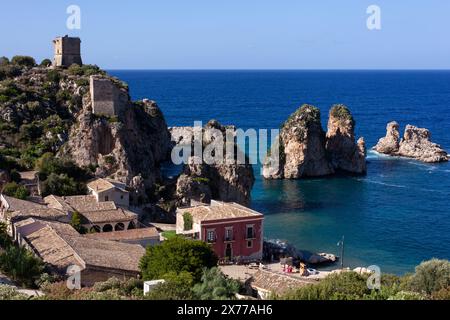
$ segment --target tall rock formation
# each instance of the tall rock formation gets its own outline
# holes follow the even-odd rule
[[[147,187],[152,186],[159,177],[159,164],[167,159],[170,151],[170,135],[164,117],[155,102],[147,100],[135,103],[127,99],[120,108],[121,112],[114,116],[104,116],[93,114],[91,97],[88,93],[83,99],[83,108],[77,117],[77,123],[71,129],[68,142],[64,147],[61,153],[68,154],[79,166],[96,167],[96,176],[107,177],[129,184],[135,176],[141,175]],[[126,93],[128,97],[127,88],[122,88]]]
[[[336,105],[331,109],[327,135],[322,128],[319,108],[309,105],[304,105],[290,116],[281,129],[278,143],[274,144],[263,166],[263,176],[267,179],[296,179],[310,177],[319,177],[333,174],[339,171],[363,175],[366,171],[366,154],[364,138],[355,143],[354,132],[354,121],[348,109],[342,105]],[[276,154],[280,155],[277,160]]]
[[[263,169],[263,174],[266,179],[278,179],[282,178],[291,179],[296,179],[306,177],[326,176],[335,172],[327,160],[325,146],[325,134],[321,125],[320,110],[313,106],[305,104],[292,114],[284,124],[281,130],[279,140],[279,169],[274,168],[273,155],[268,157]]]
[[[398,151],[400,147],[399,140],[400,138],[399,125],[397,122],[393,121],[389,123],[388,124],[386,130],[387,131],[386,136],[380,139],[378,143],[374,148],[377,152],[385,154],[396,154]]]
[[[356,143],[354,131],[355,127],[355,122],[348,108],[344,105],[335,105],[330,109],[328,124],[328,130],[326,136],[326,148],[331,164],[336,171],[341,170],[350,173],[359,174],[363,174],[367,172],[366,159],[366,148],[364,138],[360,138]]]
[[[235,155],[233,163],[224,161],[223,163],[206,163],[204,159],[200,159],[192,154],[188,159],[188,163],[184,165],[183,173],[178,177],[177,184],[176,195],[183,204],[187,204],[190,200],[194,200],[204,202],[210,202],[211,199],[229,202],[231,201],[246,205],[250,205],[251,195],[251,190],[255,180],[252,166],[249,164],[248,159],[242,164],[237,163],[237,156],[240,151],[237,147],[234,135],[227,142],[226,131],[227,128],[234,132],[235,128],[223,126],[215,120],[211,120],[202,130],[202,140],[201,147],[203,152],[212,145],[215,139],[213,132],[217,132],[221,133],[224,142],[231,144],[235,151]],[[179,142],[182,135],[183,137],[182,141],[194,143],[194,132],[193,128],[175,128],[171,128],[173,141]],[[224,149],[223,155],[227,154]]]
[[[441,148],[441,146],[435,143],[431,142],[431,134],[429,130],[410,125],[406,126],[403,138],[399,142],[399,134],[398,130],[399,126],[395,121],[388,124],[386,137],[380,139],[377,145],[373,149],[377,152],[393,156],[399,156],[411,158],[424,162],[429,163],[445,162],[449,160],[447,152]]]

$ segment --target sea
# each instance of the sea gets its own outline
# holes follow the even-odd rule
[[[266,238],[285,240],[303,250],[331,253],[342,256],[342,247],[339,243],[344,236],[343,264],[347,267],[378,265],[383,273],[403,274],[413,272],[416,265],[431,258],[450,259],[450,163],[426,164],[414,160],[380,155],[370,150],[386,132],[386,124],[394,119],[400,124],[402,133],[407,124],[428,128],[432,134],[432,139],[450,152],[450,71],[280,71],[272,70],[182,71],[110,70],[111,74],[127,82],[133,99],[149,98],[156,101],[162,110],[169,126],[192,126],[194,122],[215,119],[224,124],[232,124],[243,129],[277,129],[300,106],[305,103],[314,105],[321,109],[323,126],[325,130],[329,109],[333,104],[342,103],[349,107],[356,121],[356,135],[365,137],[368,148],[368,174],[362,177],[342,177],[300,180],[267,181],[262,178],[259,166],[255,166],[256,181],[252,193],[251,207],[265,214],[264,232]]]

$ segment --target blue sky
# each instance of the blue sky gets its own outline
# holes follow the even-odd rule
[[[81,37],[84,63],[94,63],[106,69],[450,69],[450,0],[347,0],[343,1],[329,0],[312,1],[300,0],[158,0],[107,1],[103,0],[57,0],[23,1],[17,0],[2,3],[0,15],[0,55],[12,56],[18,54],[32,55],[38,60],[52,56],[52,40],[55,36],[67,34]],[[75,31],[66,29],[66,8],[72,4],[80,5],[82,15],[81,30]],[[381,7],[382,30],[369,31],[366,26],[367,15],[366,10],[371,3]]]

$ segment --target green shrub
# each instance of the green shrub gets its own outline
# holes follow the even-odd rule
[[[21,74],[21,70],[18,66],[10,64],[8,65],[0,65],[0,81],[4,80],[4,79],[16,77],[20,75]]]
[[[330,115],[333,116],[333,117],[343,121],[352,121],[350,122],[354,125],[355,124],[353,116],[352,116],[350,111],[345,105],[341,104],[336,104],[338,105],[333,105],[330,111]]]
[[[81,234],[83,234],[87,233],[87,229],[86,228],[82,226],[82,219],[81,215],[77,212],[74,212],[72,215],[70,225],[77,231]]]
[[[0,66],[4,66],[9,64],[10,62],[8,58],[4,56],[0,57]]]
[[[10,182],[5,185],[3,189],[3,193],[8,196],[13,197],[19,199],[26,200],[29,195],[30,195],[28,190],[24,186],[20,185],[15,182]]]
[[[29,56],[14,56],[11,61],[11,63],[19,66],[26,67],[32,67],[36,66],[36,62],[35,59]]]
[[[146,299],[151,300],[190,300],[194,299],[192,288],[194,282],[192,276],[189,272],[183,271],[179,273],[174,272],[170,272],[162,276],[161,279],[165,279],[165,283],[159,284],[152,289],[145,297]]]
[[[183,271],[192,273],[195,281],[199,281],[203,273],[203,268],[210,268],[217,265],[217,257],[209,245],[201,241],[190,240],[177,236],[165,241],[160,245],[147,247],[146,254],[141,258],[140,267],[144,280],[161,279],[161,277],[170,272],[174,272],[179,273]]]
[[[10,246],[0,256],[0,268],[14,280],[20,281],[22,283],[27,286],[34,286],[35,282],[40,276],[44,268],[42,261],[36,257],[26,249],[24,247]]]
[[[414,291],[421,293],[425,293],[430,295],[435,292],[439,291],[446,288],[450,286],[450,262],[447,260],[443,260],[433,259],[428,261],[422,262],[420,265],[416,267],[415,272],[409,281],[409,287]]]
[[[19,182],[21,181],[21,176],[19,172],[15,169],[14,169],[12,170],[11,170],[10,174],[10,178],[12,182],[20,183]]]
[[[81,183],[77,183],[74,179],[70,177],[66,174],[59,174],[51,173],[46,180],[42,182],[42,195],[45,196],[51,195],[64,196],[69,196],[82,194],[86,194],[86,185]]]
[[[241,286],[239,282],[233,279],[226,278],[224,274],[216,267],[209,269],[204,269],[203,274],[201,279],[201,283],[196,284],[193,289],[193,291],[196,297],[201,300],[226,300],[234,298],[235,294],[239,292]]]
[[[49,59],[44,59],[40,64],[41,67],[48,67],[52,65],[52,61]]]
[[[75,82],[78,87],[82,87],[89,86],[89,80],[88,80],[84,78],[80,78],[80,79],[75,80]]]
[[[68,69],[67,71],[70,75],[79,76],[83,75],[83,70],[81,66],[77,64],[72,64]]]
[[[60,73],[56,70],[49,70],[47,74],[47,80],[52,83],[57,84],[60,82],[61,77]]]
[[[5,249],[12,245],[12,241],[8,234],[7,229],[7,224],[3,222],[0,222],[0,247]]]
[[[27,300],[28,296],[19,292],[15,287],[7,285],[0,285],[0,301],[13,300]]]
[[[192,213],[186,212],[183,214],[184,230],[185,231],[187,231],[192,230],[193,226],[193,218],[191,214]]]

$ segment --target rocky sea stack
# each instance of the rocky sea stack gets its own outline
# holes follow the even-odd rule
[[[403,138],[400,140],[399,126],[396,121],[388,123],[387,128],[387,133],[385,137],[380,139],[377,145],[373,149],[380,153],[395,156],[399,156],[411,158],[424,162],[429,163],[445,162],[449,160],[447,152],[442,149],[441,146],[435,143],[431,142],[431,134],[429,130],[410,125],[406,126]]]
[[[334,105],[330,111],[327,134],[322,128],[320,110],[312,105],[303,105],[289,117],[282,127],[278,143],[274,145],[265,162],[263,170],[264,177],[268,179],[296,179],[310,177],[318,177],[330,175],[340,172],[355,174],[366,174],[366,155],[364,139],[355,142],[354,133],[355,122],[348,108],[343,105]],[[274,156],[278,152],[279,156],[279,164]]]
[[[246,160],[245,164],[229,163],[207,164],[201,159],[196,159],[192,153],[188,160],[188,163],[184,165],[183,172],[177,180],[176,195],[182,204],[188,204],[192,200],[208,203],[213,199],[228,202],[236,202],[245,205],[250,205],[251,191],[255,180],[252,166],[249,163],[248,158],[244,156]],[[211,133],[214,128],[223,134],[223,140],[226,144],[231,143],[235,151],[235,155],[234,160],[237,160],[237,155],[241,152],[236,144],[235,138],[231,141],[227,141],[226,132],[226,128],[236,130],[231,126],[224,126],[214,120],[212,120],[207,123],[202,130],[202,152],[215,140]],[[192,127],[174,127],[170,129],[172,136],[172,140],[176,143],[194,143],[194,132]]]

